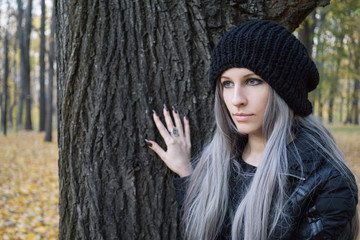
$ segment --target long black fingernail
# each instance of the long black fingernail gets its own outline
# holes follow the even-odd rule
[[[164,109],[167,111],[168,111],[168,109],[166,104],[163,104]]]
[[[150,147],[152,147],[152,143],[147,139],[144,140],[146,144]]]
[[[189,120],[187,116],[188,115],[184,115],[185,119],[188,120]]]
[[[154,109],[152,110],[155,115],[158,116],[156,111]]]
[[[176,113],[178,113],[174,106],[172,106],[173,111]]]

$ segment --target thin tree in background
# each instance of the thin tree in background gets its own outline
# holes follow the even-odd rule
[[[28,130],[32,130],[31,109],[32,98],[31,93],[31,88],[30,67],[30,38],[32,27],[32,0],[28,0],[28,3],[26,11],[26,15],[24,33],[24,51],[25,51],[23,56],[24,58],[24,76],[25,98],[26,108],[25,129]]]
[[[19,86],[19,93],[18,110],[16,122],[16,127],[17,129],[22,128],[23,124],[23,107],[25,95],[24,84],[24,59],[24,40],[23,42],[24,36],[23,38],[24,33],[22,25],[23,19],[23,12],[24,14],[23,4],[22,0],[17,0],[18,11],[17,12],[17,38],[20,51],[20,66],[19,83],[18,88]]]
[[[23,5],[22,0],[17,0],[18,6],[18,38],[20,49],[20,88],[19,101],[17,121],[17,128],[21,128],[23,126],[22,121],[24,101],[25,103],[25,130],[32,130],[31,109],[31,89],[30,66],[30,36],[32,28],[32,0],[28,0],[27,6],[25,14],[25,27],[22,26],[23,18]]]
[[[39,58],[40,66],[40,74],[39,79],[40,83],[39,102],[39,131],[44,131],[45,129],[46,108],[45,97],[45,51],[46,53],[45,46],[46,42],[45,31],[45,21],[46,15],[45,0],[41,0],[41,16],[40,37],[40,54]]]
[[[323,25],[326,19],[326,14],[327,12],[322,9],[319,12],[315,27],[317,30],[315,34],[315,37],[317,41],[317,43],[314,54],[315,59],[319,72],[321,76],[324,74],[324,65],[319,62],[319,58],[323,55],[324,51],[324,46],[323,42],[326,41],[321,37],[323,29]],[[314,104],[314,112],[320,120],[321,121],[323,121],[323,107],[324,103],[322,91],[323,91],[324,81],[320,81],[318,87],[314,90],[313,95],[315,95],[315,103],[317,102],[317,112],[315,108],[316,104]]]
[[[4,93],[0,92],[0,108],[2,108],[3,94]],[[2,37],[1,33],[2,35],[1,27],[0,25],[0,43],[1,41]],[[2,10],[0,7],[0,16],[1,18],[2,13],[1,9]],[[0,5],[1,7],[2,2],[1,0],[0,1]],[[1,83],[1,77],[0,79],[0,85]],[[1,118],[0,121],[0,126],[2,122],[1,123]]]
[[[13,78],[13,89],[12,102],[9,109],[9,122],[12,127],[14,127],[16,124],[14,117],[13,119],[13,114],[14,110],[17,105],[18,97],[18,75],[17,62],[15,56],[12,61],[12,66],[11,70]],[[17,52],[17,46],[16,42],[13,42],[13,47],[12,45],[13,53],[15,53]]]
[[[0,18],[2,14],[2,9],[0,8]],[[2,1],[2,0],[0,0],[0,5],[1,7]],[[0,32],[0,41],[1,39],[1,30]]]
[[[316,10],[315,10],[302,22],[301,26],[298,31],[299,40],[303,43],[307,50],[309,55],[313,56],[314,35],[314,31],[316,26],[317,20],[315,14],[316,16]],[[313,105],[314,107],[315,105],[315,100],[317,100],[314,97],[310,98],[310,99]]]
[[[54,70],[55,48],[55,41],[54,37],[55,27],[55,7],[53,7],[52,14],[51,25],[51,29],[49,43],[49,50],[48,57],[49,61],[48,76],[48,95],[46,103],[46,113],[45,130],[46,132],[45,137],[45,141],[51,142],[52,140],[52,127],[53,105],[53,86]]]
[[[337,34],[335,34],[336,39],[335,40],[336,46],[337,52],[336,50],[337,55],[334,62],[333,67],[335,68],[333,72],[332,70],[333,77],[327,80],[331,80],[330,85],[330,89],[328,105],[328,123],[333,123],[334,119],[334,107],[336,95],[338,95],[339,91],[339,81],[341,76],[340,73],[341,64],[342,60],[344,57],[344,50],[343,52],[344,40],[345,34],[341,31]]]
[[[8,29],[9,25],[9,18],[7,19],[7,23],[4,41],[4,74],[3,85],[2,114],[1,123],[2,121],[3,131],[4,135],[7,135],[7,122],[8,102],[8,87],[9,67],[9,33]],[[9,2],[7,2],[8,8],[8,13],[9,11]]]
[[[359,105],[360,85],[360,59],[359,61],[360,55],[360,40],[358,39],[356,44],[354,37],[353,39],[352,37],[352,41],[354,48],[354,54],[355,56],[353,62],[353,69],[359,74],[355,74],[355,78],[354,83],[352,100],[351,107],[353,119],[352,123],[356,124],[354,125],[359,125]]]
[[[303,43],[307,50],[310,56],[312,56],[314,40],[314,31],[317,23],[315,15],[316,15],[316,11],[314,11],[302,22],[301,27],[298,32],[299,34],[299,40]]]

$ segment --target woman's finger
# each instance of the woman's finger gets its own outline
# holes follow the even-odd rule
[[[164,161],[166,153],[156,142],[146,139],[145,140],[145,141],[149,148],[151,149]]]
[[[178,128],[179,134],[182,138],[184,135],[182,123],[178,112],[173,106],[173,114],[176,126]]]
[[[168,143],[171,139],[171,137],[169,133],[161,121],[159,117],[156,113],[154,110],[153,117],[156,126],[158,129],[160,134],[163,138],[166,144],[168,145]]]
[[[186,140],[189,145],[191,145],[190,131],[189,120],[187,117],[188,116],[184,116],[183,120],[184,118],[184,120],[185,136]]]
[[[164,105],[163,112],[165,119],[165,120],[167,127],[168,131],[170,132],[171,130],[174,126],[173,122],[171,118],[170,113],[165,103]]]

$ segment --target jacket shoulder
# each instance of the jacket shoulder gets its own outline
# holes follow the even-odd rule
[[[303,174],[304,180],[296,186],[292,196],[293,204],[301,208],[301,221],[299,221],[298,232],[299,239],[337,239],[342,235],[349,235],[351,232],[349,226],[356,212],[356,206],[358,202],[358,191],[355,179],[351,172],[342,164],[335,166],[326,160],[322,155],[317,154],[313,154],[312,161],[317,163],[308,162],[305,158]]]

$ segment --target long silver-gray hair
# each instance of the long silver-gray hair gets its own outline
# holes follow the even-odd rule
[[[263,131],[266,143],[262,158],[247,192],[239,204],[234,216],[232,226],[232,239],[237,240],[242,234],[244,239],[255,239],[266,240],[273,230],[284,213],[284,208],[287,196],[285,192],[286,180],[284,173],[288,172],[287,150],[286,145],[294,139],[292,129],[295,124],[301,126],[310,142],[314,146],[321,148],[326,155],[328,160],[346,176],[350,178],[351,174],[345,163],[341,153],[330,134],[314,116],[300,117],[294,116],[292,111],[282,99],[271,88],[264,118]],[[231,168],[239,164],[234,157],[237,153],[241,153],[246,144],[247,136],[238,132],[227,110],[222,97],[222,87],[218,83],[215,93],[215,102],[214,106],[216,129],[213,137],[196,160],[197,164],[190,179],[184,206],[184,222],[186,239],[207,240],[215,239],[219,234],[225,219],[229,200],[228,186]],[[269,218],[270,208],[273,213],[271,223]],[[300,156],[297,161],[301,161]]]

